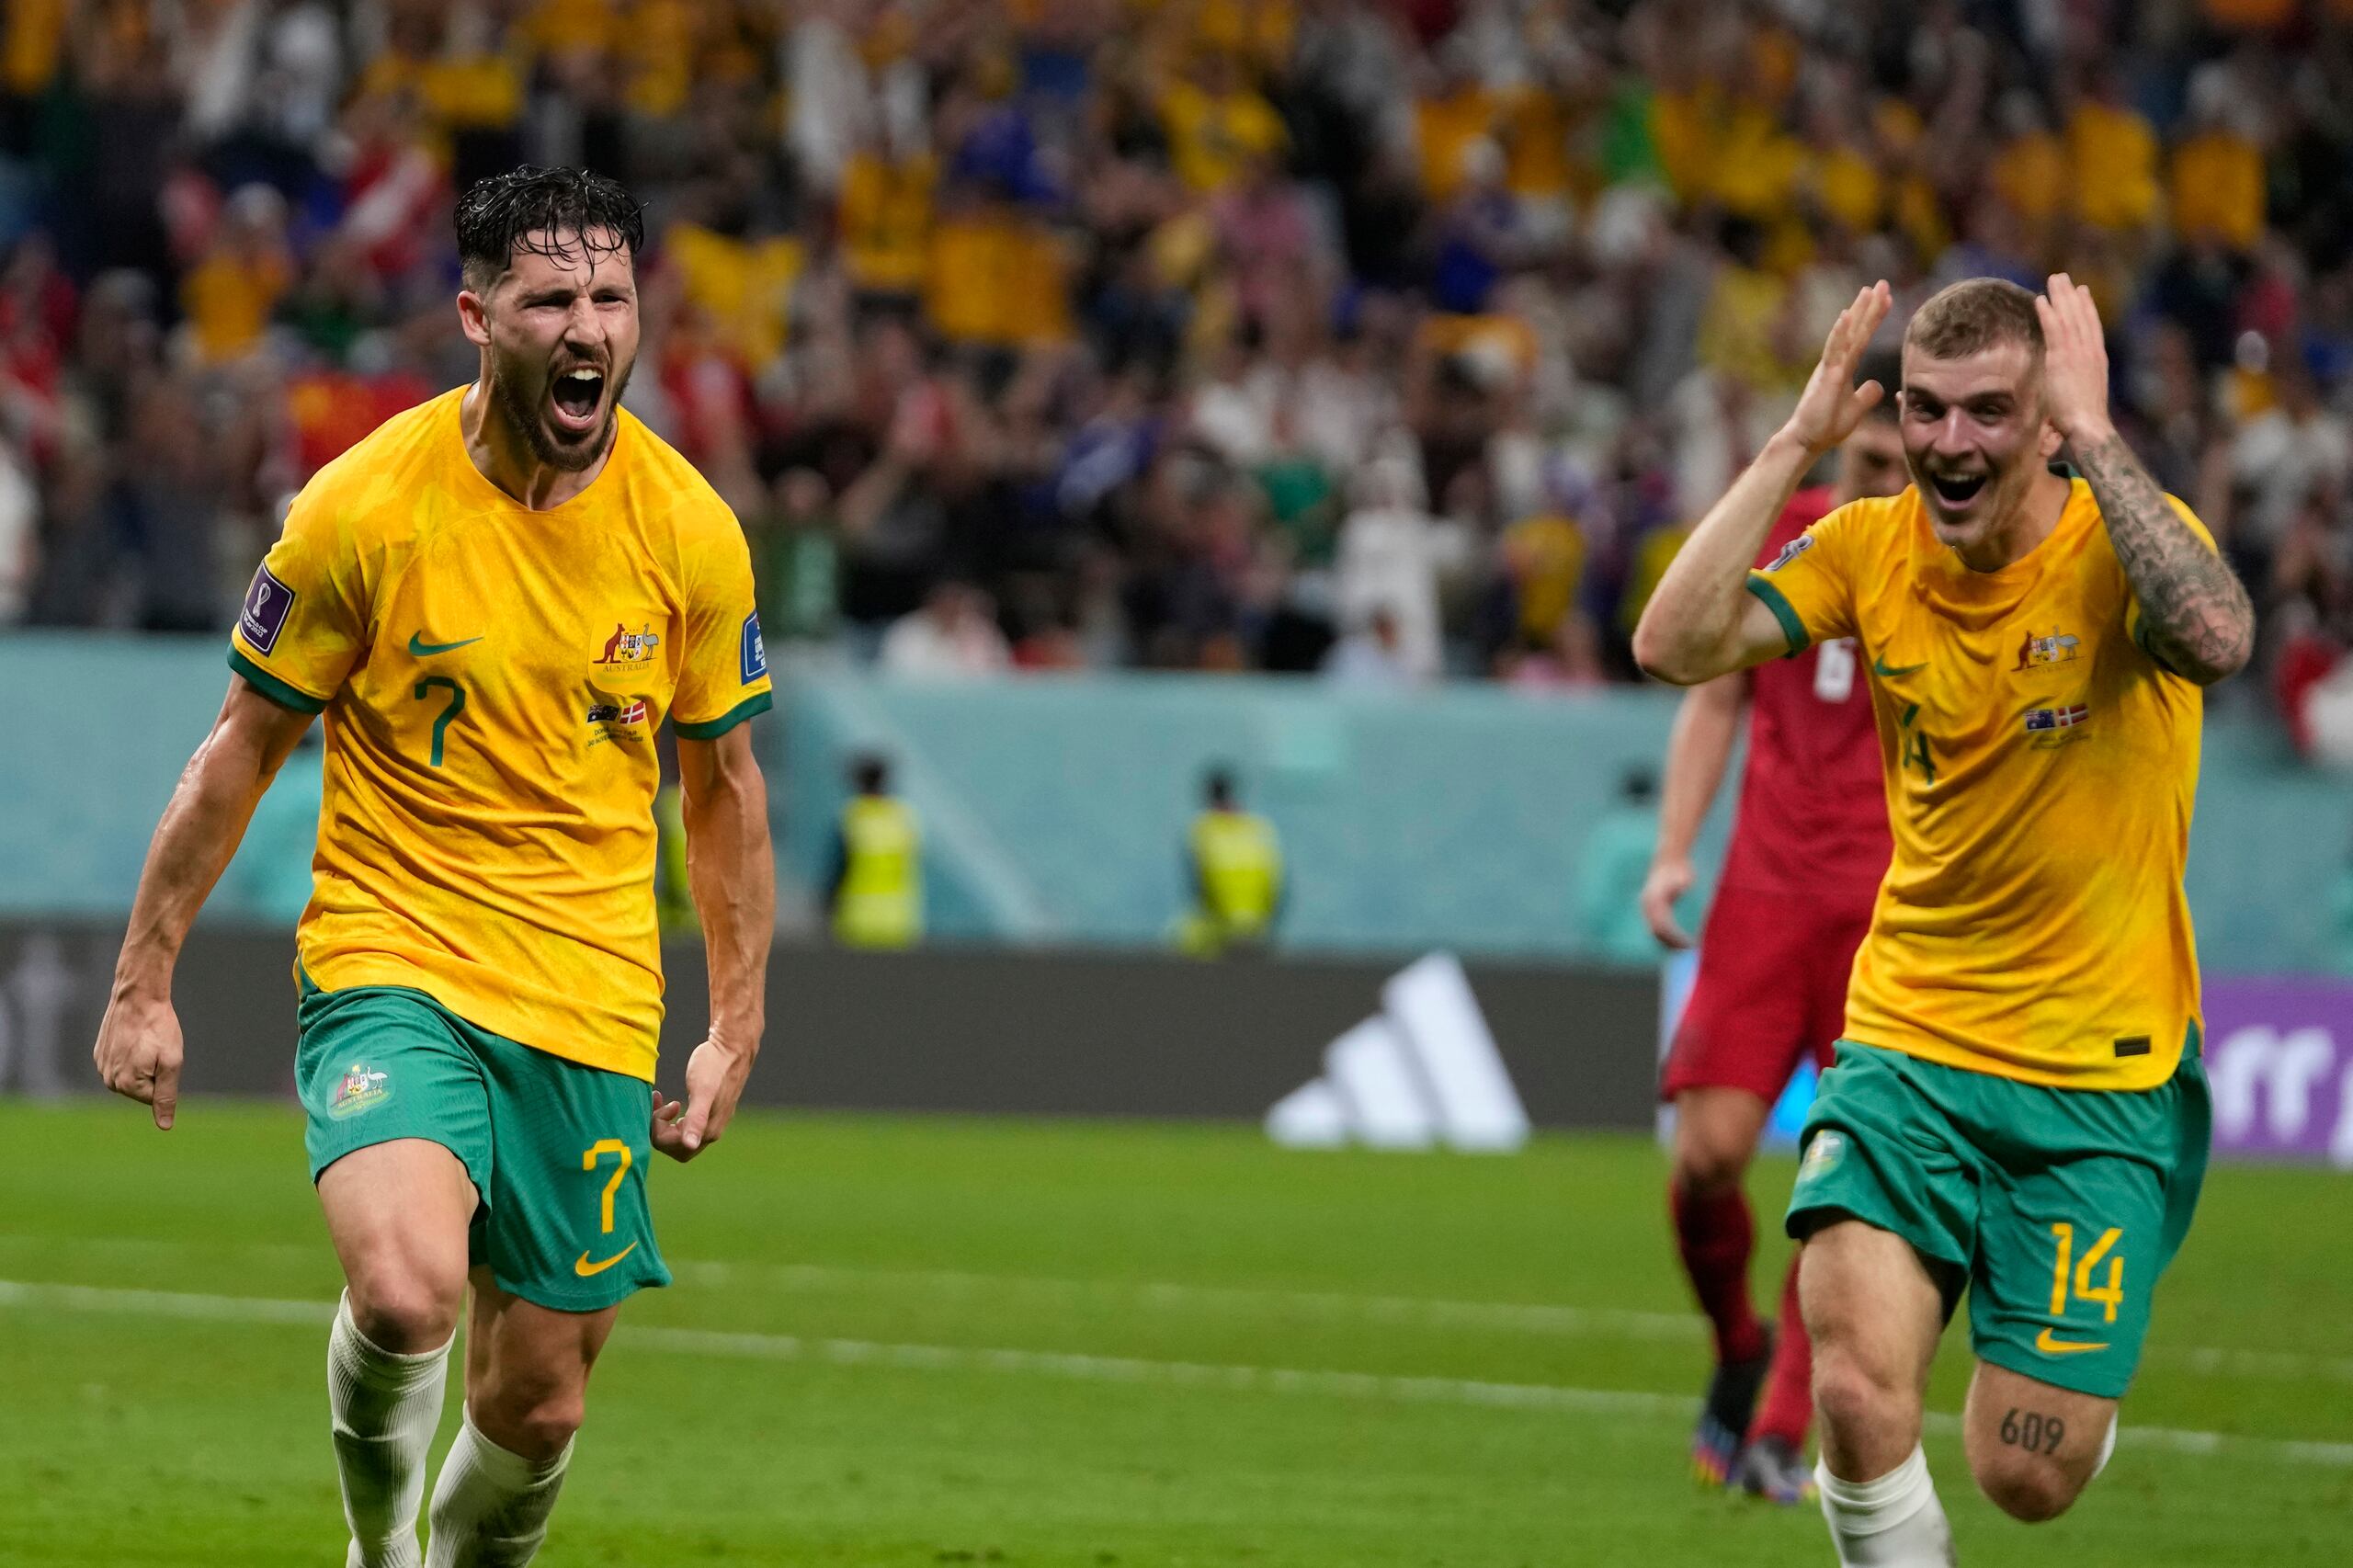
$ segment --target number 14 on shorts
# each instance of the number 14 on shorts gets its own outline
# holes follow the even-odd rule
[[[2113,1251],[2122,1233],[2120,1228],[2109,1228],[2075,1257],[2075,1226],[2062,1221],[2050,1227],[2056,1245],[2050,1312],[2055,1317],[2064,1317],[2069,1304],[2071,1287],[2073,1300],[2103,1306],[2105,1323],[2115,1324],[2123,1296],[2124,1259]],[[2036,1347],[2045,1353],[2060,1355],[2109,1348],[2107,1342],[2060,1339],[2047,1326],[2037,1335]],[[2095,1270],[2103,1260],[2108,1266],[2105,1283],[2095,1283]]]

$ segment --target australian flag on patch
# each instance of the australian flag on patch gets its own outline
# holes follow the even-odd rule
[[[2071,728],[2085,722],[2088,715],[2087,704],[2075,704],[2063,707],[2035,709],[2027,711],[2024,722],[2026,731],[2031,733]]]

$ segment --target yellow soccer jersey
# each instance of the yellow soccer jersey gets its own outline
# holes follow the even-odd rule
[[[2088,485],[2077,478],[2054,532],[2026,557],[1995,573],[1974,574],[1935,538],[1917,491],[1845,506],[1811,529],[1747,585],[1779,618],[1793,651],[1817,640],[1858,638],[1870,663],[1894,852],[1850,982],[1845,1030],[1853,1040],[2038,1085],[2141,1090],[2169,1080],[2200,1003],[2191,925],[2182,882],[2200,754],[2202,692],[2156,661],[2137,641],[2138,610]],[[2201,525],[2177,501],[2176,509],[2210,542]]]
[[[228,653],[231,666],[276,702],[325,717],[324,786],[311,898],[297,935],[301,964],[322,988],[397,984],[424,990],[466,1021],[566,1059],[652,1080],[663,1006],[654,904],[656,728],[668,717],[680,735],[710,739],[771,704],[745,538],[727,507],[684,460],[625,411],[606,466],[584,492],[557,507],[534,512],[504,494],[476,469],[463,444],[460,388],[395,417],[319,472],[301,494],[250,589]]]

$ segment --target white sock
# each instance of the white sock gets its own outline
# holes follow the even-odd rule
[[[1917,1447],[1893,1472],[1861,1483],[1841,1480],[1818,1462],[1816,1475],[1822,1507],[1843,1568],[1950,1568],[1956,1560],[1949,1528],[1928,1472],[1923,1449]]]
[[[328,1370],[332,1434],[351,1544],[347,1557],[348,1568],[417,1568],[420,1559],[415,1528],[430,1446],[443,1408],[450,1345],[420,1354],[395,1354],[378,1347],[358,1332],[346,1292],[329,1336]]]
[[[2116,1448],[2118,1428],[2121,1416],[2112,1416],[2091,1477],[2095,1480],[2102,1472],[2112,1457]]]
[[[572,1442],[549,1461],[533,1461],[497,1446],[479,1432],[468,1414],[445,1461],[433,1495],[426,1568],[519,1568],[529,1562],[540,1545],[572,1453]]]

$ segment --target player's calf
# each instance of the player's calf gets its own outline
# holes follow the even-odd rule
[[[2057,1387],[1987,1363],[1981,1363],[1972,1382],[1964,1417],[1964,1447],[1974,1480],[1988,1498],[2013,1517],[2030,1524],[2052,1519],[2068,1510],[2103,1464],[2112,1440],[2117,1402]]]

